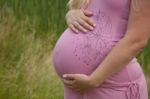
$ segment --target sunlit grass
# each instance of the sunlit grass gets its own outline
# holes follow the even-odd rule
[[[17,23],[15,18],[11,12],[7,13],[1,13],[0,34],[0,87],[0,99],[62,99],[63,97],[63,89],[59,79],[57,77],[56,73],[54,72],[51,60],[52,40],[54,36],[50,35],[44,36],[40,36],[36,37],[35,34],[36,30],[35,29],[30,27],[30,23],[27,18],[18,22]]]

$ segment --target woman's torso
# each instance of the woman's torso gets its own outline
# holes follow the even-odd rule
[[[88,31],[87,33],[83,33],[81,32],[77,34],[72,31],[71,29],[67,28],[63,33],[57,42],[53,53],[53,60],[55,68],[60,77],[64,74],[67,73],[78,73],[89,74],[93,72],[100,64],[109,53],[112,49],[119,41],[125,34],[126,32],[128,21],[130,6],[130,0],[91,0],[91,1],[87,9],[88,9],[93,12],[94,15],[91,18],[97,23],[96,28],[92,31]],[[140,75],[142,71],[138,63],[137,63],[135,57],[130,63],[131,70],[130,71],[134,72],[135,70],[135,78]],[[121,70],[123,71],[119,71],[120,75],[116,75],[116,78],[126,74],[126,71]]]

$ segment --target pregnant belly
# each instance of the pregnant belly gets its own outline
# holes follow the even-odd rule
[[[73,31],[68,28],[61,36],[57,42],[53,51],[53,61],[55,69],[59,76],[61,76],[66,73],[77,73],[90,74],[102,61],[110,51],[112,48],[111,39],[111,35],[103,34],[96,30],[87,32],[86,34],[82,33],[77,34],[73,33]]]

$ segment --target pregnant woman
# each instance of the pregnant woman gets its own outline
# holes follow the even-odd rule
[[[55,69],[60,78],[63,82],[64,86],[64,99],[148,99],[147,86],[144,74],[139,63],[137,62],[136,55],[142,51],[146,45],[150,36],[150,0],[70,0],[69,2],[70,10],[67,15],[66,19],[69,26],[70,27],[66,29],[57,42],[53,54],[53,61]]]

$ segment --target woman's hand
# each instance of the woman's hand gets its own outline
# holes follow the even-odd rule
[[[96,87],[96,85],[92,79],[90,78],[91,77],[84,74],[64,74],[63,77],[63,79],[62,79],[64,83],[65,84],[70,88],[80,93],[84,93],[84,92],[89,90],[95,87]]]
[[[91,12],[87,10],[75,9],[73,9],[69,11],[68,12],[66,15],[66,20],[67,24],[74,32],[78,33],[79,31],[86,32],[89,30],[93,30],[96,25],[92,19],[90,17],[93,15],[92,12]]]

